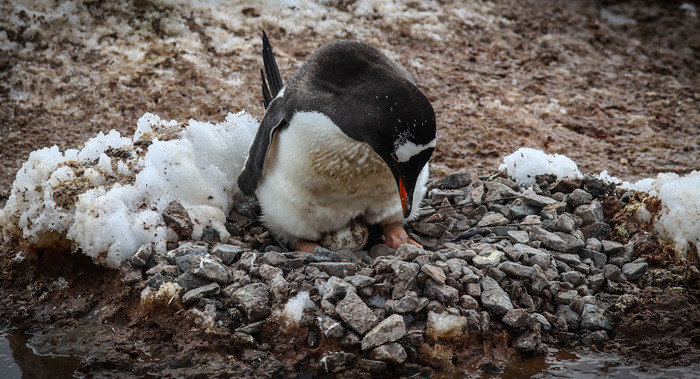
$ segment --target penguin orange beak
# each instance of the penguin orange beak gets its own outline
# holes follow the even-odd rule
[[[410,213],[410,208],[408,202],[408,195],[404,185],[403,181],[400,177],[399,180],[399,184],[398,182],[400,198],[403,212],[404,213],[404,217],[408,217]]]

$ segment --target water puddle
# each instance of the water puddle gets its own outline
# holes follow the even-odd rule
[[[610,352],[571,352],[550,348],[550,354],[545,357],[537,357],[514,362],[505,367],[503,372],[484,373],[464,372],[459,377],[472,378],[641,378],[647,379],[660,378],[681,378],[696,377],[700,371],[700,362],[690,367],[658,367],[646,368],[633,364],[625,364],[620,356]],[[32,336],[16,330],[0,331],[0,378],[6,379],[33,378],[50,378],[54,379],[73,378],[80,359],[73,357],[49,356],[37,355],[26,343]]]
[[[35,354],[33,350],[27,346],[27,342],[32,336],[21,331],[15,330],[8,330],[4,331],[0,330],[0,378],[6,379],[33,378],[50,378],[54,379],[73,378],[75,371],[78,367],[79,363],[79,359],[74,357],[50,356],[44,356]]]

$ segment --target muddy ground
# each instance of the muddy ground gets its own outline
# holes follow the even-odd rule
[[[683,173],[699,169],[700,119],[700,24],[697,14],[698,2],[610,1],[579,1],[409,2],[391,7],[350,0],[315,5],[300,0],[295,9],[241,3],[207,6],[165,4],[157,1],[67,3],[59,6],[28,2],[1,2],[0,12],[0,206],[5,204],[14,175],[31,151],[56,144],[62,149],[78,147],[92,135],[112,129],[131,135],[141,114],[151,111],[165,118],[222,121],[228,112],[244,109],[257,117],[263,116],[259,90],[259,33],[264,28],[272,39],[283,76],[287,78],[313,49],[335,38],[359,38],[369,41],[396,58],[414,74],[436,110],[440,131],[432,174],[435,178],[456,170],[485,175],[496,170],[503,157],[524,145],[567,155],[578,163],[582,172],[607,171],[630,181],[668,171]],[[58,321],[67,327],[89,320],[108,354],[82,363],[84,370],[166,372],[171,367],[192,366],[192,374],[211,372],[225,362],[230,366],[233,352],[214,335],[207,339],[157,312],[134,311],[139,295],[121,285],[117,273],[95,266],[78,255],[47,249],[22,265],[27,270],[7,269],[15,252],[5,247],[2,256],[3,267],[0,318],[19,328],[46,326]],[[697,358],[700,300],[687,281],[662,266],[661,278],[644,289],[640,302],[620,312],[621,321],[616,337],[617,349],[636,361],[681,365]],[[257,365],[258,372],[245,371],[260,357],[246,357],[235,371],[264,376],[265,365]],[[54,282],[62,276],[68,279],[68,290],[60,290]],[[107,320],[113,333],[100,329]],[[193,359],[192,351],[209,351]]]

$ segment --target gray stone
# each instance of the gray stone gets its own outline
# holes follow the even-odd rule
[[[472,263],[479,268],[487,268],[492,267],[498,265],[501,259],[504,255],[504,253],[498,250],[492,249],[485,249],[472,259]]]
[[[321,314],[318,318],[318,325],[320,330],[324,337],[331,339],[338,339],[344,336],[345,332],[346,331],[341,322],[332,318],[325,314]]]
[[[583,274],[579,272],[575,271],[569,271],[571,272],[567,272],[560,274],[561,280],[571,283],[574,287],[578,287],[579,286],[587,283],[586,276]]]
[[[518,230],[519,231],[510,231],[506,232],[509,237],[511,242],[516,243],[525,244],[529,242],[529,236],[527,232]]]
[[[314,266],[326,273],[330,276],[336,276],[340,278],[344,278],[348,276],[354,275],[357,271],[357,265],[353,263],[347,262],[317,262],[315,263],[310,263],[309,266]]]
[[[193,274],[192,272],[188,271],[178,276],[175,280],[176,283],[186,291],[190,291],[190,290],[204,286],[210,284],[211,282],[210,280]]]
[[[407,358],[407,354],[405,350],[401,344],[397,343],[390,343],[383,345],[376,348],[370,352],[369,359],[382,361],[394,364],[401,364],[405,362]]]
[[[481,295],[481,287],[479,283],[477,282],[473,282],[475,283],[467,283],[466,286],[466,291],[467,295],[474,297],[480,297]]]
[[[288,258],[284,254],[274,251],[270,251],[265,253],[264,253],[261,259],[261,262],[275,267],[282,267],[286,266],[288,262]]]
[[[530,325],[534,321],[532,316],[528,313],[526,309],[511,309],[502,317],[502,322],[511,327],[515,329],[521,329],[526,327]]]
[[[537,266],[538,266],[542,269],[545,270],[549,267],[551,260],[551,255],[547,254],[539,254],[541,255],[537,255],[530,257],[530,262],[529,262],[532,267]]]
[[[604,254],[597,251],[586,248],[581,251],[580,255],[583,259],[587,258],[591,260],[596,268],[602,269],[607,262],[607,256]]]
[[[259,273],[265,282],[269,282],[275,278],[282,276],[283,278],[283,273],[282,269],[270,265],[265,263],[260,266]]]
[[[367,306],[355,292],[348,291],[344,299],[339,301],[335,309],[338,314],[347,325],[361,335],[363,335],[373,328],[378,322],[376,315]]]
[[[595,293],[600,292],[605,282],[604,274],[600,273],[599,274],[591,275],[588,280],[590,289]]]
[[[557,316],[561,317],[566,323],[568,330],[572,331],[574,330],[578,330],[580,325],[580,316],[573,310],[569,306],[564,304],[557,305]]]
[[[314,248],[312,255],[308,258],[309,262],[341,262],[341,259],[338,253],[335,252],[323,247],[318,246]]]
[[[522,193],[522,199],[524,203],[530,205],[541,208],[550,205],[557,203],[557,201],[551,198],[544,196],[536,194],[532,189],[533,188],[529,188]]]
[[[402,314],[410,313],[417,310],[421,309],[428,304],[428,299],[424,298],[419,298],[415,293],[411,291],[403,297],[398,300],[393,300],[393,302],[389,309],[390,312]]]
[[[501,200],[507,200],[515,198],[519,196],[520,194],[504,184],[492,181],[486,181],[484,185],[486,192],[485,196],[483,198],[483,202],[492,203]],[[472,194],[473,199],[476,200],[473,193]]]
[[[327,281],[323,287],[322,300],[330,302],[334,304],[345,297],[348,292],[356,292],[355,288],[349,283],[339,278],[334,276]]]
[[[600,240],[596,238],[587,238],[585,248],[593,251],[600,252],[602,249],[602,244]]]
[[[370,286],[375,283],[375,278],[363,275],[356,274],[354,275],[348,276],[344,278],[344,281],[352,285],[357,289],[361,289]]]
[[[574,214],[582,219],[583,223],[582,225],[586,226],[598,223],[604,222],[604,214],[602,205],[598,201],[594,201],[589,204],[578,205],[575,209]]]
[[[149,287],[153,290],[158,290],[162,284],[163,285],[166,281],[166,280],[162,274],[158,273],[149,278],[145,283],[145,285]]]
[[[536,241],[540,241],[544,247],[557,251],[562,252],[566,252],[567,248],[567,242],[563,239],[559,235],[541,228],[537,226],[533,226],[530,232],[530,239]]]
[[[539,313],[532,313],[531,315],[533,318],[533,322],[537,323],[541,326],[542,330],[547,331],[551,330],[552,327],[550,323],[545,316]]]
[[[487,309],[499,315],[505,314],[506,313],[513,308],[512,302],[505,291],[500,286],[497,282],[489,277],[485,277],[481,283],[482,289],[481,298],[482,306]]]
[[[506,225],[511,221],[501,213],[488,212],[481,218],[477,224],[477,227],[499,226]]]
[[[576,228],[574,219],[566,213],[558,217],[552,226],[552,228],[556,231],[567,233],[572,233]]]
[[[391,265],[392,270],[396,281],[407,281],[415,278],[421,270],[421,266],[416,263],[401,261],[394,261]]]
[[[583,308],[581,319],[581,328],[591,330],[602,330],[611,331],[613,330],[613,326],[606,313],[604,310],[593,304],[585,304]]]
[[[371,374],[380,374],[384,372],[387,368],[386,362],[376,360],[364,359],[360,359],[358,362],[358,368]]]
[[[220,287],[218,283],[212,283],[207,285],[187,291],[182,298],[182,302],[186,304],[189,303],[200,300],[200,299],[217,295],[220,293]]]
[[[552,256],[557,260],[560,261],[568,265],[575,265],[581,263],[581,260],[579,255],[573,254],[561,253],[557,253]]]
[[[427,264],[421,267],[421,271],[427,275],[435,281],[441,285],[445,284],[446,276],[443,270],[433,265]]]
[[[622,266],[622,272],[628,280],[633,281],[642,276],[646,272],[648,268],[648,264],[645,262],[640,262],[636,263],[627,263]]]
[[[534,351],[537,347],[541,340],[541,337],[537,331],[532,330],[525,332],[516,338],[513,342],[515,349],[521,352],[528,353]]]
[[[132,265],[130,262],[126,261],[120,265],[120,270],[122,282],[127,285],[131,285],[139,283],[143,280],[142,269],[139,267]]]
[[[271,313],[270,300],[270,289],[266,284],[260,283],[251,283],[235,291],[231,297],[234,302],[243,310],[250,321],[260,321],[266,317]]]
[[[581,205],[588,204],[592,202],[593,196],[589,193],[584,190],[576,188],[574,191],[567,195],[566,200],[567,204],[568,204],[575,208]]]
[[[506,205],[505,209],[509,212],[510,216],[514,219],[522,219],[528,216],[535,216],[539,214],[540,208],[535,207],[524,203],[522,199],[515,199],[514,201]]]
[[[216,282],[225,284],[225,283],[229,282],[229,276],[227,268],[215,258],[211,256],[201,256],[198,265],[194,267],[192,271],[194,274]]]
[[[439,223],[430,223],[424,222],[426,223],[420,223],[414,224],[412,228],[414,231],[424,235],[437,238],[441,238],[444,233],[447,229],[446,225]]]
[[[149,243],[141,246],[136,253],[132,256],[130,260],[133,265],[138,267],[142,267],[146,266],[154,251],[153,243]]]
[[[575,290],[562,290],[564,291],[559,291],[556,295],[555,302],[558,304],[570,305],[573,301],[578,295],[578,292]]]
[[[465,274],[470,274],[472,273],[468,266],[467,262],[465,260],[458,258],[449,258],[445,263],[448,269],[450,274],[460,275]]]
[[[478,304],[477,300],[473,297],[469,295],[462,295],[460,298],[460,306],[465,309],[476,309],[478,308]]]
[[[429,299],[433,299],[438,301],[444,304],[451,304],[457,301],[458,297],[458,290],[448,285],[444,284],[440,284],[430,278],[425,281],[424,292]]]
[[[582,227],[580,230],[584,234],[586,238],[595,238],[601,240],[609,237],[612,231],[611,227],[608,223],[602,222],[597,223]]]
[[[605,279],[617,282],[621,282],[626,281],[626,278],[619,267],[611,264],[608,264],[603,267],[603,275]]]
[[[411,244],[403,244],[396,250],[396,254],[399,260],[410,262],[420,256],[425,254],[427,252],[421,248]]]
[[[150,269],[146,271],[146,275],[149,276],[160,274],[164,276],[177,276],[179,272],[178,265],[172,265],[164,262],[158,264]]]
[[[369,350],[373,348],[387,343],[396,341],[403,337],[406,333],[404,321],[402,316],[395,314],[386,318],[366,334],[362,340],[361,345],[361,349],[364,351]]]
[[[228,265],[232,264],[236,260],[237,260],[243,251],[241,247],[233,245],[228,244],[224,244],[218,243],[212,249],[211,254],[217,257],[221,260],[223,264]]]
[[[622,251],[624,247],[625,246],[621,243],[615,241],[607,240],[602,240],[601,242],[602,248],[602,252],[606,254],[607,255],[611,255],[616,254]]]
[[[508,261],[500,264],[498,268],[510,277],[518,279],[532,279],[535,274],[535,269],[531,267],[526,266],[513,262]]]

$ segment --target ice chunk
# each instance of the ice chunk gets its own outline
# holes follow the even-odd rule
[[[315,308],[315,304],[311,300],[308,292],[304,291],[299,293],[295,296],[289,299],[284,309],[283,313],[286,318],[298,324],[301,320],[304,310],[308,308]]]

